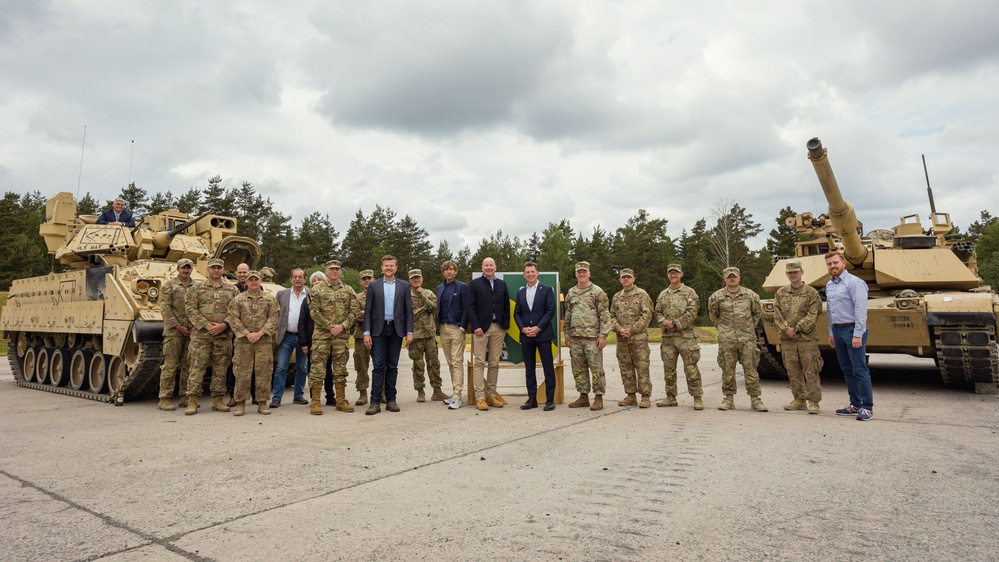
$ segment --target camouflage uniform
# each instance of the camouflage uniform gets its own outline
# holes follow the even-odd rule
[[[408,346],[408,355],[413,361],[413,372],[414,388],[418,391],[423,390],[425,386],[424,372],[426,368],[432,388],[439,389],[442,384],[436,334],[437,297],[432,290],[422,290],[419,295],[415,290],[411,290],[413,306],[414,327],[413,340]]]
[[[308,300],[310,314],[314,324],[312,347],[309,353],[310,361],[309,386],[322,385],[325,377],[325,367],[328,357],[332,357],[333,381],[335,385],[345,384],[347,376],[346,364],[349,358],[349,327],[355,324],[358,316],[362,316],[356,294],[352,288],[341,282],[334,285],[327,280],[310,289]],[[331,328],[338,324],[345,327],[336,338],[331,333]]]
[[[821,302],[817,290],[806,283],[796,289],[789,285],[783,286],[776,292],[774,302],[775,324],[780,333],[782,358],[790,381],[792,394],[795,400],[806,400],[817,403],[821,400],[820,372],[823,362],[819,351],[815,326],[818,316],[821,311]],[[794,327],[799,339],[790,339],[785,332],[789,327]]]
[[[249,401],[251,379],[256,376],[255,400],[259,403],[265,403],[270,400],[272,389],[273,357],[274,338],[276,337],[279,312],[279,306],[276,299],[268,292],[262,289],[257,295],[252,295],[247,291],[233,298],[228,308],[227,322],[235,335],[235,350],[233,358],[233,369],[236,380],[233,398],[237,403]],[[255,343],[250,343],[247,337],[251,332],[265,331],[263,336]]]
[[[638,287],[629,290],[622,290],[616,293],[611,300],[610,313],[611,330],[616,332],[620,329],[629,329],[631,335],[627,338],[618,337],[616,352],[625,392],[629,394],[637,393],[647,397],[652,391],[650,376],[650,353],[648,329],[652,316],[652,301],[647,292]]]
[[[161,369],[159,399],[171,399],[177,384],[177,369],[180,368],[179,379],[179,393],[186,397],[190,368],[188,351],[191,338],[174,329],[179,325],[191,330],[192,326],[188,318],[185,305],[185,298],[187,290],[194,286],[194,279],[190,280],[186,283],[181,282],[179,278],[172,278],[164,284],[161,291],[160,300],[163,322],[163,353],[164,359]]]
[[[363,396],[365,395],[370,383],[370,378],[368,370],[370,365],[370,350],[364,345],[363,338],[363,312],[365,308],[366,300],[366,291],[356,294],[359,305],[359,312],[357,316],[355,331],[353,335],[354,341],[354,365],[356,376],[355,386],[357,391]]]
[[[589,393],[591,388],[590,374],[592,373],[592,392],[601,397],[605,392],[605,377],[602,352],[598,347],[597,337],[606,338],[610,330],[611,325],[608,300],[606,293],[594,283],[582,290],[577,286],[570,288],[565,299],[564,328],[566,335],[570,337],[570,353],[572,369],[577,391],[583,394]]]
[[[718,328],[718,364],[722,370],[722,389],[724,395],[728,396],[736,394],[736,363],[742,363],[747,394],[752,397],[760,397],[761,391],[757,367],[760,356],[757,340],[756,329],[762,315],[762,309],[759,297],[754,291],[740,286],[739,291],[733,294],[725,288],[719,289],[709,297],[708,309],[711,320]]]
[[[694,321],[698,313],[699,301],[696,291],[682,283],[678,289],[667,287],[657,297],[655,308],[657,320],[662,329],[661,356],[664,367],[664,377],[667,396],[675,398],[677,394],[677,372],[678,356],[683,360],[687,389],[692,397],[699,398],[703,396],[701,374],[697,365],[700,358],[700,351],[694,329]],[[673,331],[666,331],[666,321],[672,321],[677,328]]]
[[[225,377],[232,360],[232,331],[228,328],[216,336],[210,335],[205,327],[210,322],[225,322],[228,314],[228,305],[239,292],[235,286],[222,280],[218,286],[213,285],[209,279],[196,284],[186,292],[185,299],[187,316],[196,329],[192,335],[189,347],[190,373],[187,391],[189,395],[201,396],[205,370],[210,367],[212,371],[210,390],[213,397],[222,397],[226,391]]]

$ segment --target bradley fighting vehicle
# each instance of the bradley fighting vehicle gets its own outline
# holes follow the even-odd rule
[[[848,270],[869,284],[867,352],[904,354],[935,359],[946,386],[996,394],[999,375],[996,340],[999,297],[978,278],[977,263],[973,245],[950,233],[953,227],[948,213],[936,213],[931,199],[931,229],[925,232],[917,215],[902,216],[899,224],[890,230],[874,230],[863,235],[853,207],[843,198],[821,142],[814,137],[805,146],[829,205],[828,215],[797,214],[785,223],[812,239],[797,243],[795,258],[779,259],[762,287],[772,293],[786,283],[785,264],[788,259],[800,260],[804,271],[803,280],[819,290],[824,299],[824,287],[829,278],[823,254],[838,249],[845,257]],[[764,315],[760,331],[761,360],[759,367],[762,376],[787,376],[780,358],[780,339],[774,322],[773,303],[763,301]],[[827,364],[836,365],[835,352],[827,346],[828,334],[824,302],[817,326],[820,348]]]
[[[236,219],[206,213],[193,218],[175,209],[148,216],[135,228],[96,224],[95,216],[77,216],[73,194],[62,191],[46,201],[46,221],[39,228],[51,255],[71,269],[65,272],[14,281],[0,317],[0,327],[8,340],[8,356],[17,385],[120,404],[125,400],[158,395],[163,323],[158,299],[162,285],[176,274],[176,262],[185,257],[195,262],[194,279],[204,279],[209,258],[222,258],[227,272],[233,272],[240,262],[256,267],[261,251],[255,240],[236,235]]]

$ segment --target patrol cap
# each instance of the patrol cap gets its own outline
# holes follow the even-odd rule
[[[575,271],[584,270],[588,271],[590,270],[590,266],[589,262],[583,261],[575,263]]]
[[[676,271],[682,273],[683,273],[682,265],[674,263],[672,263],[667,266],[667,273],[671,271]]]
[[[417,277],[421,277],[422,279],[422,273],[420,269],[410,269],[408,273],[408,277],[411,279]]]
[[[185,258],[183,258],[177,261],[177,268],[185,267],[185,266],[194,268],[194,264],[192,260]]]
[[[802,267],[800,261],[788,261],[785,267],[787,272],[798,272],[802,271]]]
[[[330,260],[325,264],[326,269],[332,269],[330,268],[340,269],[342,268],[341,263],[339,260]]]
[[[728,267],[723,270],[723,277],[728,278],[726,277],[732,276],[741,277],[739,268],[735,267]]]
[[[624,268],[620,270],[619,277],[634,277],[634,273],[632,269],[628,268]]]
[[[208,267],[224,267],[224,260],[217,258],[215,258],[208,261]]]
[[[255,270],[250,270],[247,276],[247,279],[254,278],[261,279],[261,275],[259,271]]]
[[[369,269],[365,269],[367,270],[362,270],[359,275],[361,279],[368,278],[373,278],[374,276],[373,270]]]

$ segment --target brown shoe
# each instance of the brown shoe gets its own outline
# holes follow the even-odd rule
[[[501,401],[497,395],[492,397],[488,397],[485,402],[488,406],[500,408],[504,406],[504,402]]]
[[[425,393],[423,389],[418,389],[418,393],[417,400],[418,403],[423,403],[427,400],[426,399]]]
[[[807,406],[808,414],[819,414],[820,410],[819,403],[815,402],[809,401]]]
[[[602,395],[595,395],[592,405],[588,408],[592,411],[598,411],[603,409],[603,404]]]
[[[489,409],[489,407],[486,400],[479,400],[476,402],[476,406],[478,410],[485,411]]]
[[[618,406],[634,406],[638,404],[635,393],[628,393],[626,397],[618,402]]]
[[[230,406],[229,406],[223,402],[223,396],[213,396],[212,411],[226,412],[230,411]],[[232,402],[232,405],[235,406],[235,402]]]
[[[507,401],[500,395],[498,393],[494,395],[494,399],[498,400],[502,405],[507,405]]]
[[[642,408],[650,408],[651,406],[650,395],[645,394],[647,395],[642,395],[641,402],[640,400],[639,407]]]
[[[226,405],[230,408],[234,407],[236,404],[235,400],[231,397],[229,401]]]
[[[579,397],[574,401],[567,406],[570,408],[578,408],[591,406],[590,405],[588,394],[582,392]]]
[[[656,403],[657,407],[672,407],[679,406],[675,396],[667,396]]]

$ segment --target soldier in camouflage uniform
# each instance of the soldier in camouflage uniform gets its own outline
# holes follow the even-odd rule
[[[699,301],[696,291],[682,283],[683,272],[680,264],[669,264],[666,271],[671,285],[663,290],[657,297],[655,308],[657,319],[662,331],[661,356],[664,366],[666,397],[656,403],[659,407],[677,406],[677,373],[678,357],[682,358],[688,392],[694,400],[694,410],[703,410],[701,374],[697,365],[700,358],[700,351],[694,330],[694,321],[698,313]]]
[[[259,270],[261,277],[261,281],[269,283],[273,282],[273,279],[276,274],[276,272],[273,268],[269,267],[264,267]]]
[[[414,387],[418,393],[417,402],[425,402],[425,382],[424,373],[425,369],[433,390],[431,401],[443,401],[449,397],[441,392],[442,383],[436,335],[437,298],[433,291],[423,291],[422,286],[423,277],[420,269],[411,269],[409,273],[414,320],[414,328],[413,341],[408,344],[408,353],[413,362],[413,373]]]
[[[564,330],[566,343],[570,349],[571,364],[577,391],[581,392],[578,399],[569,404],[570,409],[589,406],[594,411],[603,409],[602,397],[605,392],[605,378],[602,353],[611,325],[607,295],[601,288],[590,282],[590,265],[586,261],[575,264],[577,285],[569,290],[565,300]],[[592,387],[595,397],[591,406],[588,395],[591,388],[591,373],[592,375]]]
[[[189,376],[189,368],[188,351],[192,326],[187,317],[185,302],[186,291],[193,286],[194,282],[191,277],[194,263],[189,259],[184,258],[177,262],[177,277],[169,280],[162,287],[160,299],[163,321],[163,353],[164,359],[161,369],[159,399],[159,409],[165,411],[174,411],[177,407],[171,402],[175,388],[179,388],[181,408],[187,406],[187,384]],[[180,383],[177,385],[178,366]]]
[[[800,261],[789,261],[786,265],[786,274],[791,284],[782,287],[776,292],[774,302],[775,324],[780,333],[782,358],[789,378],[793,400],[783,408],[787,410],[802,410],[807,408],[809,414],[818,414],[820,410],[821,392],[820,373],[823,363],[819,350],[815,327],[818,316],[821,311],[821,303],[818,291],[802,281],[802,269]]]
[[[755,292],[740,285],[741,278],[739,268],[729,267],[723,270],[725,286],[709,296],[708,309],[711,320],[718,328],[718,363],[722,370],[722,386],[724,399],[717,409],[724,410],[734,409],[734,395],[737,389],[735,371],[737,362],[743,366],[746,391],[751,398],[752,409],[759,412],[766,412],[767,408],[760,398],[761,391],[757,369],[760,354],[757,342],[756,329],[762,315],[762,309],[759,297]]]
[[[247,276],[247,290],[232,299],[228,308],[227,322],[235,335],[235,350],[233,358],[233,367],[235,378],[234,399],[236,403],[234,416],[243,416],[245,409],[245,402],[249,398],[251,381],[255,375],[256,385],[255,399],[258,404],[258,413],[266,415],[271,414],[266,402],[270,401],[273,366],[274,340],[276,336],[279,313],[279,304],[272,294],[261,289],[261,274],[255,270],[250,270]]]
[[[309,353],[310,361],[309,383],[311,395],[310,412],[315,415],[322,415],[321,396],[327,358],[332,357],[333,375],[336,397],[336,411],[353,412],[353,408],[346,399],[345,394],[347,373],[346,364],[349,358],[349,346],[350,328],[354,326],[360,313],[358,300],[353,289],[340,281],[341,263],[337,260],[331,260],[326,263],[327,280],[315,286],[308,297],[310,315],[314,324],[312,346]]]
[[[190,373],[187,390],[189,402],[185,414],[196,415],[206,369],[210,367],[212,371],[210,389],[213,399],[212,410],[228,413],[229,407],[222,401],[226,391],[225,376],[232,359],[232,333],[225,321],[230,301],[239,293],[238,289],[222,279],[224,263],[222,259],[211,259],[208,264],[208,279],[196,284],[185,293],[185,305],[188,318],[195,329],[189,347]]]
[[[370,361],[370,352],[363,342],[363,312],[366,302],[367,288],[373,278],[373,270],[368,269],[360,271],[360,281],[362,285],[362,291],[357,296],[361,313],[357,316],[356,325],[353,336],[354,340],[354,365],[356,376],[355,386],[360,396],[354,404],[359,406],[367,404],[368,400],[367,394],[370,381],[369,371]]]
[[[636,287],[633,269],[625,268],[620,271],[619,279],[623,288],[612,297],[610,309],[611,329],[619,336],[616,351],[624,388],[628,397],[618,402],[619,406],[633,406],[637,404],[642,408],[651,407],[650,354],[648,329],[652,316],[652,301],[646,290]],[[640,404],[636,398],[636,393],[640,393],[642,398]]]

